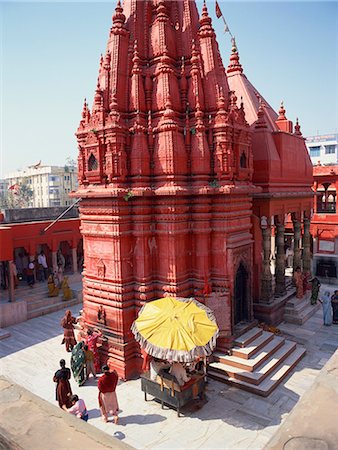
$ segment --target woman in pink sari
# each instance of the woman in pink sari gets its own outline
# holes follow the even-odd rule
[[[102,335],[102,333],[98,330],[87,329],[87,335],[85,340],[85,344],[89,347],[87,348],[92,351],[94,355],[94,364],[96,373],[99,373],[101,368],[100,363],[100,358],[97,346],[98,337],[99,339]]]
[[[296,297],[300,299],[301,298],[303,298],[304,292],[304,286],[303,284],[304,278],[300,267],[297,267],[295,272],[294,273],[294,281],[296,288]]]

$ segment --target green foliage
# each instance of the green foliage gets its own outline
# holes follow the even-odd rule
[[[210,182],[209,181],[209,186],[213,188],[218,188],[219,186],[219,184],[217,180],[215,179],[213,180]]]
[[[130,189],[124,197],[124,200],[126,201],[130,201],[128,200],[131,199],[134,195]]]

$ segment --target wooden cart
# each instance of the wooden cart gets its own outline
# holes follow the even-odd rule
[[[204,375],[193,375],[190,381],[183,386],[179,386],[175,378],[168,374],[164,373],[157,377],[156,381],[151,380],[148,373],[141,375],[141,388],[144,393],[145,401],[147,401],[147,394],[151,395],[161,402],[162,410],[164,404],[168,405],[176,409],[178,417],[180,417],[180,409],[198,396],[201,400],[204,397],[205,383]]]

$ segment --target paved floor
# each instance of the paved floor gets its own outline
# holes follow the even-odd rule
[[[72,382],[73,391],[85,399],[89,412],[89,423],[139,449],[263,449],[271,437],[303,394],[309,389],[320,370],[338,347],[338,326],[324,327],[322,323],[322,313],[320,309],[311,319],[302,326],[283,324],[279,328],[290,337],[306,346],[307,354],[288,378],[266,399],[211,380],[207,390],[207,403],[194,405],[184,412],[183,417],[177,418],[175,411],[168,409],[162,410],[159,404],[153,401],[145,402],[139,380],[120,382],[117,390],[121,412],[119,425],[101,422],[98,406],[96,382],[92,380],[85,386],[79,388]],[[58,367],[58,360],[64,357],[69,364],[69,357],[61,343],[62,337],[59,323],[62,316],[62,310],[52,314],[9,327],[11,337],[0,342],[0,355],[2,359],[0,369],[0,373],[39,396],[55,404],[53,374]],[[81,305],[73,308],[74,315],[80,310]]]

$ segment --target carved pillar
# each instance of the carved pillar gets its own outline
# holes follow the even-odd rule
[[[297,267],[302,267],[301,254],[300,244],[301,232],[301,222],[297,219],[293,219],[294,237],[294,248],[293,269],[293,273],[295,273]]]
[[[310,241],[310,221],[308,218],[304,218],[303,224],[304,228],[303,241],[303,271],[306,272],[311,272],[311,262]]]
[[[278,223],[276,226],[277,231],[276,238],[277,253],[276,258],[275,278],[276,280],[275,295],[279,296],[283,295],[286,291],[285,282],[285,262],[284,239],[284,234],[285,228],[284,223]]]
[[[13,261],[11,260],[9,261],[8,262],[8,267],[9,281],[8,290],[9,298],[9,302],[13,302],[15,301],[14,290],[15,286],[14,285],[14,278],[13,265]]]
[[[262,241],[263,249],[263,262],[262,266],[261,287],[261,293],[260,298],[262,303],[269,303],[273,300],[272,289],[272,277],[270,264],[271,244],[271,226],[262,227],[263,243]]]
[[[52,251],[52,263],[53,271],[56,271],[57,269],[57,253],[56,251]]]
[[[318,193],[317,195],[318,182],[315,181],[314,184],[314,213],[317,213],[318,205]]]
[[[76,248],[72,248],[72,258],[73,272],[76,273],[78,272],[77,257],[77,248],[75,247]]]

